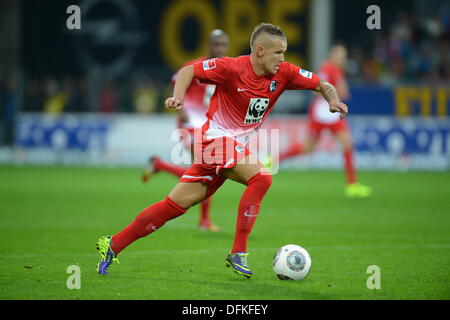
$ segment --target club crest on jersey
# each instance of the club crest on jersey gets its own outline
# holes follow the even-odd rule
[[[215,59],[211,59],[203,61],[203,68],[205,71],[208,70],[216,68],[216,64],[215,60],[217,59],[213,58]]]
[[[304,70],[300,68],[299,72],[302,76],[307,78],[312,79],[312,73],[310,71]]]
[[[250,101],[247,112],[244,122],[246,124],[258,123],[261,122],[264,115],[269,105],[269,99],[261,98],[251,98]]]
[[[271,81],[269,88],[271,92],[273,92],[277,89],[277,85],[278,85],[277,81],[273,80],[274,81]]]
[[[235,147],[235,150],[239,153],[243,153],[244,152],[244,148],[243,147],[238,145],[238,146]]]

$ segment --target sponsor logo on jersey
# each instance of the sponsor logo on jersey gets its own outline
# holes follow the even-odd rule
[[[211,59],[203,61],[203,68],[205,71],[208,70],[216,68],[216,64],[215,60],[217,59],[213,58],[215,59]]]
[[[277,81],[273,80],[274,81],[271,81],[269,88],[271,92],[273,92],[277,89],[277,85],[278,85]]]
[[[300,68],[299,72],[300,74],[301,75],[306,78],[312,79],[312,72],[305,70]]]
[[[264,115],[269,105],[269,99],[261,98],[251,98],[250,101],[245,119],[244,118],[244,123],[247,124],[257,123],[261,122]]]

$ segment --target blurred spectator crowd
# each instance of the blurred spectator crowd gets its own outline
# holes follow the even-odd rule
[[[161,111],[161,104],[162,94],[168,90],[168,83],[156,82],[144,77],[140,77],[135,79],[122,81],[108,78],[94,81],[88,76],[76,77],[66,76],[60,79],[55,78],[37,79],[32,79],[27,81],[24,91],[24,99],[23,101],[24,111],[56,113],[65,112],[99,112],[103,113],[126,112],[149,113],[157,112]]]
[[[427,16],[414,13],[399,13],[391,24],[376,32],[365,32],[364,37],[372,37],[372,39],[365,39],[351,45],[350,50],[348,68],[348,75],[353,82],[357,82],[388,85],[392,85],[401,82],[441,82],[450,80],[450,5],[448,2],[443,9],[431,16]],[[359,44],[367,42],[367,46]]]
[[[450,78],[450,8],[445,8],[430,16],[419,14],[402,12],[380,30],[373,32],[364,31],[359,35],[348,35],[348,39],[342,39],[349,49],[349,58],[347,68],[350,83],[359,83],[389,85],[401,83],[428,82],[448,82]],[[5,123],[9,123],[17,109],[28,112],[46,112],[50,113],[71,112],[100,112],[104,113],[121,112],[133,112],[145,114],[164,111],[163,101],[171,92],[170,75],[141,71],[138,76],[94,79],[88,75],[78,76],[68,75],[60,77],[34,77],[25,73],[19,85],[10,79],[0,77],[0,103],[1,117]]]
[[[8,144],[12,143],[14,139],[14,119],[17,108],[17,98],[15,82],[12,77],[0,77],[0,145],[3,141]]]

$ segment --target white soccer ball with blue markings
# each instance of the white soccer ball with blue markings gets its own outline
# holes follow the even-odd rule
[[[273,262],[273,269],[277,277],[282,280],[301,280],[305,279],[309,272],[311,265],[311,259],[309,254],[306,249],[298,245],[288,244],[278,249],[274,257]]]

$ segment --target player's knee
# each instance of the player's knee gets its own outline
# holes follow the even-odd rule
[[[179,216],[184,214],[189,208],[189,207],[182,206],[184,205],[176,202],[168,196],[167,196],[165,200],[166,205],[167,209],[166,211],[168,216],[170,220],[175,218]]]
[[[247,185],[255,185],[259,188],[264,189],[262,190],[267,191],[270,187],[272,183],[272,177],[270,174],[266,173],[259,173],[257,174],[248,180]]]
[[[203,193],[194,193],[178,194],[174,196],[173,195],[169,195],[170,199],[177,205],[182,208],[186,210],[202,202],[209,197],[208,196],[208,195]]]
[[[185,210],[183,211],[187,211],[190,207],[194,205],[194,204],[191,198],[189,197],[170,197],[168,196],[165,200],[170,199],[170,203],[173,207],[176,206],[176,207]],[[181,210],[174,210],[176,211],[172,211],[176,214],[179,212],[181,216]]]

